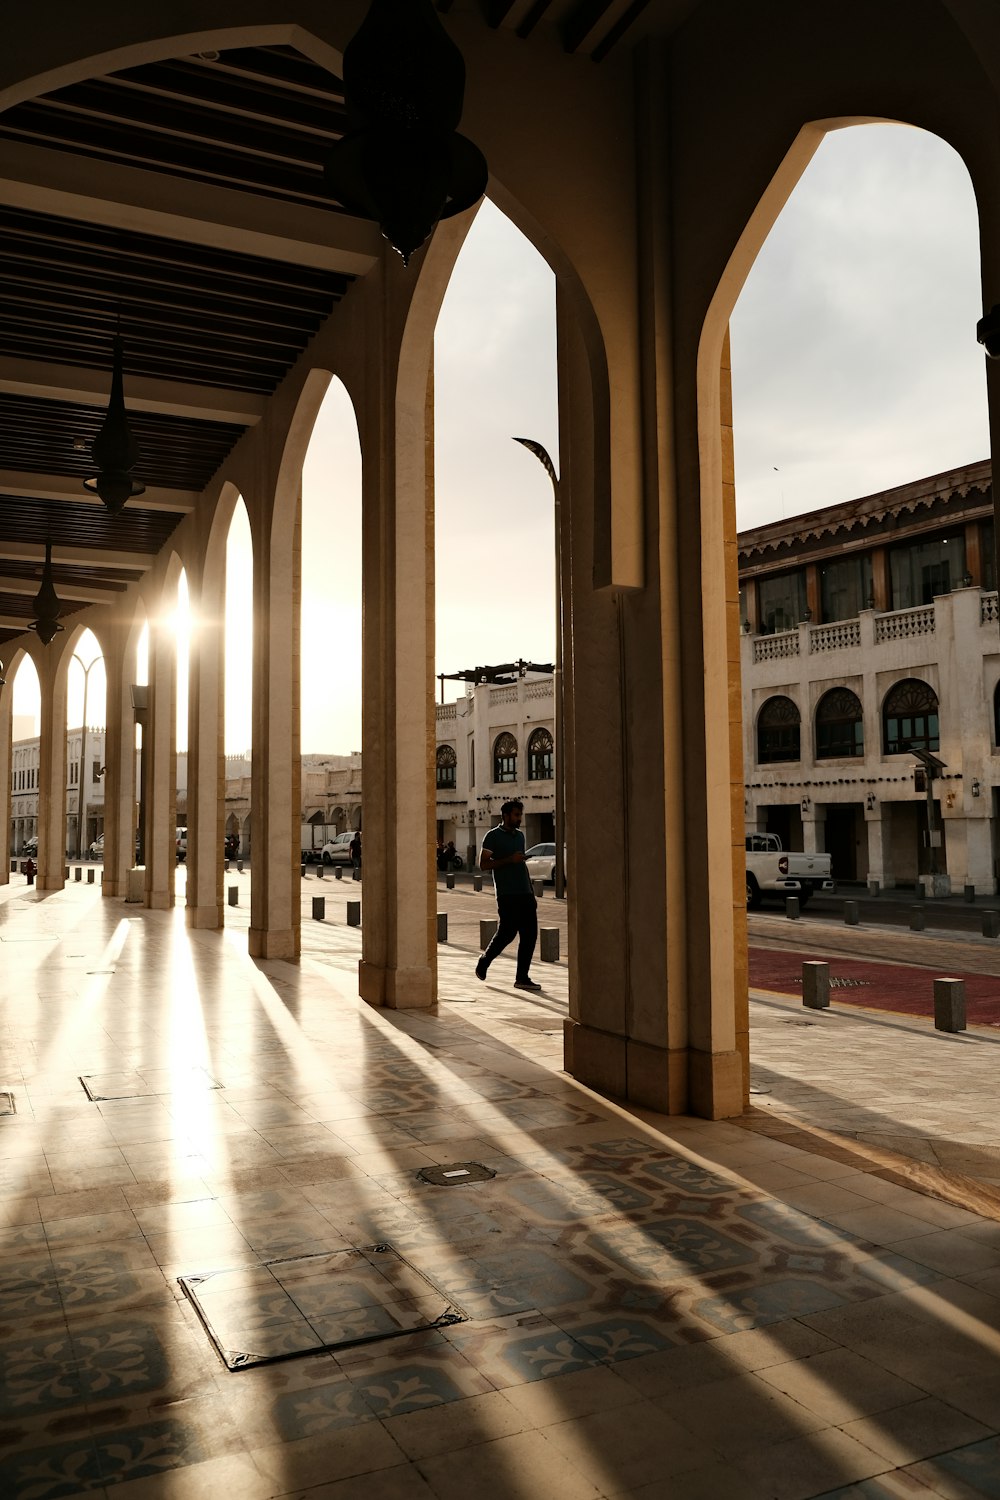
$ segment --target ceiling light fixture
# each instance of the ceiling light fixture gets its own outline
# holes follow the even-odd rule
[[[476,204],[487,188],[488,170],[484,156],[473,143],[457,132],[464,100],[465,66],[461,53],[445,32],[431,0],[372,0],[367,16],[345,50],[343,72],[349,131],[332,149],[325,164],[326,189],[348,210],[376,220],[385,236],[407,264],[413,252],[425,242],[438,222]]]
[[[64,629],[58,618],[61,611],[61,603],[57,597],[53,581],[51,560],[52,544],[47,540],[41,585],[34,601],[36,618],[31,626],[46,647],[53,640],[56,634]]]
[[[129,499],[143,493],[146,486],[130,477],[130,472],[140,458],[140,448],[129,427],[123,393],[123,344],[120,335],[116,333],[113,342],[112,382],[108,408],[103,424],[92,444],[93,460],[99,471],[97,475],[84,481],[84,488],[98,494],[111,514],[118,514]]]

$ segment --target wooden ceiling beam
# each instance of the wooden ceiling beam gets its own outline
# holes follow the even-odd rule
[[[138,376],[126,376],[126,405],[129,410],[154,412],[197,420],[219,422],[247,427],[257,425],[264,413],[267,397],[253,392],[227,390],[185,381],[161,380]],[[0,363],[0,392],[100,407],[107,405],[109,393],[109,370],[70,366],[20,358],[1,358]]]
[[[52,552],[53,563],[71,566],[85,566],[97,564],[103,568],[145,572],[156,564],[158,554],[149,552],[114,551],[100,547],[84,546],[54,539]],[[34,542],[23,542],[0,535],[0,568],[5,560],[35,562],[40,567],[44,561],[44,546]]]
[[[0,469],[0,495],[15,495],[47,500],[63,500],[92,505],[104,505],[99,496],[85,489],[79,477],[48,473]],[[192,512],[196,507],[199,494],[195,491],[149,486],[140,498],[141,508],[183,515]]]
[[[352,276],[364,276],[379,259],[384,241],[376,224],[340,211],[282,202],[279,212],[267,196],[199,182],[135,166],[90,160],[82,172],[78,155],[22,142],[6,141],[0,164],[0,202],[33,211],[245,254],[250,254]],[[80,192],[81,181],[86,181],[87,192]]]

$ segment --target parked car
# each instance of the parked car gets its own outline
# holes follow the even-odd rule
[[[90,858],[96,860],[103,860],[104,852],[104,834],[102,833],[95,841],[91,843],[89,851]]]
[[[324,865],[340,864],[349,865],[351,861],[350,846],[355,836],[354,831],[346,831],[337,835],[323,846],[321,855]]]
[[[783,851],[780,837],[774,834],[755,832],[746,834],[746,905],[752,910],[760,906],[763,895],[797,896],[803,909],[817,889],[829,892],[835,890],[831,869],[831,856],[826,853],[811,854]]]
[[[178,862],[182,862],[186,860],[188,831],[186,827],[176,827],[176,858]]]
[[[552,885],[555,880],[555,866],[556,844],[552,842],[538,844],[527,850],[525,859],[530,879],[534,881],[541,880]],[[565,872],[565,848],[563,863]]]

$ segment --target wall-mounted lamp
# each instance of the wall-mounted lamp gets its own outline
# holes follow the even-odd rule
[[[809,795],[804,795],[801,799],[800,807],[803,814],[807,813],[811,806],[811,799]]]
[[[812,618],[812,612],[810,607],[807,604],[802,615],[802,623],[809,623]]]
[[[979,778],[973,778],[971,785],[971,792],[973,797],[976,798],[980,797],[981,793],[981,784]]]
[[[946,795],[945,802],[947,808],[951,809],[955,806],[956,795],[953,791],[949,791]]]
[[[869,791],[866,797],[866,809],[870,812],[875,809],[877,800],[876,795],[873,791]]]
[[[751,632],[751,623],[748,618],[744,618],[742,622],[742,630],[744,634],[749,635]]]

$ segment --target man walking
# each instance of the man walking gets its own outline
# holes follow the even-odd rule
[[[479,867],[486,873],[492,874],[498,910],[498,930],[475,967],[476,978],[485,981],[489,966],[515,936],[519,938],[514,988],[538,992],[542,987],[530,978],[529,970],[537,937],[537,906],[525,860],[525,840],[520,828],[524,805],[518,800],[509,800],[501,806],[502,822],[488,832],[483,841]]]

